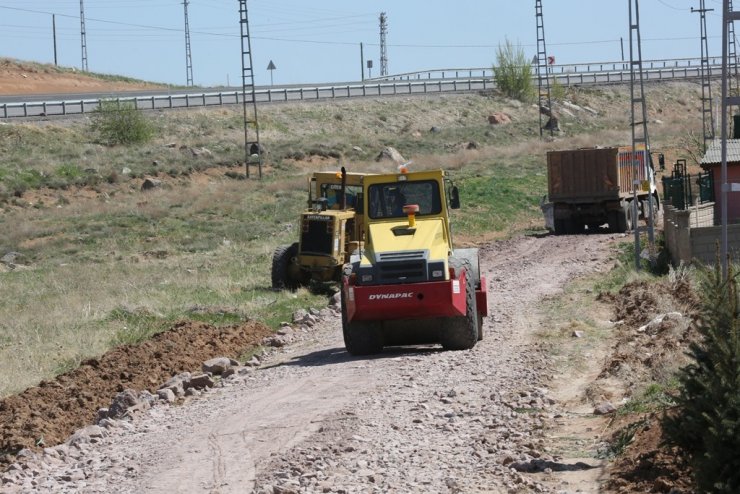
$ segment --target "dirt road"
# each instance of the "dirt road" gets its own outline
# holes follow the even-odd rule
[[[552,479],[518,472],[511,466],[524,465],[536,459],[565,461],[548,456],[542,427],[559,409],[550,387],[553,372],[546,348],[537,341],[536,334],[547,322],[538,305],[543,298],[558,293],[569,279],[607,266],[614,235],[593,235],[576,237],[530,236],[494,243],[481,250],[481,264],[489,285],[490,316],[484,323],[485,338],[472,351],[444,352],[437,347],[392,348],[373,358],[352,358],[343,349],[339,316],[323,320],[308,337],[265,360],[260,370],[229,378],[225,386],[178,406],[157,406],[136,422],[112,428],[95,444],[86,445],[78,459],[58,458],[37,474],[34,489],[91,492],[211,492],[215,493],[410,492],[595,492],[598,486],[592,480]]]

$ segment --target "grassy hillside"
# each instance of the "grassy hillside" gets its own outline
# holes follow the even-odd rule
[[[63,120],[39,123],[6,123],[0,126],[0,256],[16,251],[19,268],[0,274],[0,355],[4,370],[0,378],[0,396],[13,393],[119,343],[140,340],[184,317],[224,324],[250,316],[274,324],[287,319],[294,308],[323,304],[322,296],[303,290],[295,294],[272,292],[269,288],[270,259],[274,246],[296,240],[297,216],[305,204],[305,176],[312,171],[346,166],[350,171],[392,170],[394,165],[374,162],[382,147],[395,146],[417,168],[445,168],[460,187],[463,208],[454,215],[456,241],[469,245],[527,230],[542,230],[538,201],[546,191],[545,153],[548,149],[628,143],[629,88],[569,89],[566,100],[585,109],[567,109],[561,113],[562,134],[553,142],[539,139],[537,108],[488,94],[403,98],[388,98],[266,106],[261,108],[262,139],[269,152],[264,180],[240,180],[243,132],[240,108],[146,113],[156,136],[147,143],[128,146],[104,146],[89,120]],[[690,130],[701,129],[699,87],[691,84],[662,84],[647,87],[651,118],[663,121],[651,125],[653,148],[663,150],[672,161],[691,138]],[[495,112],[508,112],[514,123],[493,126],[486,117]],[[157,177],[164,186],[151,192],[139,191],[144,177]]]

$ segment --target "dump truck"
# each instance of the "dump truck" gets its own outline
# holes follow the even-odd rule
[[[585,227],[590,231],[597,230],[602,224],[608,224],[610,232],[622,233],[632,229],[640,218],[648,219],[651,200],[654,214],[659,208],[659,198],[655,185],[654,171],[649,153],[642,144],[635,149],[634,158],[631,147],[616,147],[553,151],[547,153],[548,188],[548,202],[541,204],[548,226],[557,234],[573,234],[583,232]],[[633,187],[637,184],[638,215],[633,214]]]
[[[348,173],[344,167],[339,172],[314,172],[308,180],[308,203],[299,220],[299,241],[291,244],[278,246],[273,253],[271,277],[272,287],[277,290],[286,289],[293,290],[312,281],[320,282],[341,281],[342,268],[349,259],[349,254],[359,247],[364,225],[364,217],[362,213],[362,181],[366,174],[360,173]]]
[[[481,273],[477,249],[457,249],[453,247],[449,210],[459,208],[459,192],[442,170],[413,172],[402,169],[399,173],[365,176],[362,185],[366,227],[364,241],[351,255],[342,275],[341,300],[343,337],[347,351],[355,356],[381,352],[384,346],[423,343],[441,343],[445,349],[460,350],[472,348],[483,335],[483,319],[488,313],[486,279]]]

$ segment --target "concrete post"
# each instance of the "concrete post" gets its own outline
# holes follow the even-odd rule
[[[692,257],[691,247],[690,224],[690,210],[675,211],[675,227],[676,249],[676,254],[678,259],[673,260],[678,263],[683,262],[687,263],[691,261]]]

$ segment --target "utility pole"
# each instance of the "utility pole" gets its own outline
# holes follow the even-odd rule
[[[647,125],[647,112],[644,91],[643,70],[641,50],[641,40],[639,20],[639,0],[629,0],[630,44],[630,70],[631,120],[632,148],[631,146],[633,165],[632,182],[633,190],[632,213],[632,227],[634,231],[635,243],[635,262],[637,271],[641,270],[640,230],[637,225],[639,216],[638,201],[638,191],[643,184],[641,179],[649,181],[648,219],[646,218],[648,234],[649,250],[652,261],[655,250],[654,227],[653,223],[654,207],[652,195],[654,176],[651,163],[649,139]],[[648,176],[643,176],[642,170],[648,172]],[[641,153],[641,159],[637,156]]]
[[[56,31],[55,14],[52,14],[52,19],[53,37],[54,59],[54,65],[56,66],[58,65],[57,52],[57,42]]]
[[[258,118],[255,85],[250,34],[247,5],[247,0],[239,0],[240,10],[241,47],[242,59],[242,95],[244,126],[244,135],[245,157],[246,177],[250,178],[250,164],[258,164],[259,179],[262,179],[263,152],[260,142],[260,131]],[[251,124],[255,130],[255,140],[249,141],[249,128]],[[250,105],[252,110],[252,116],[248,115]]]
[[[545,108],[550,117],[548,120],[552,125],[549,125],[550,135],[554,135],[552,106],[550,89],[548,59],[545,38],[544,23],[544,19],[542,7],[542,0],[536,0],[535,8],[536,12],[537,36],[537,58],[538,99],[540,126],[540,136],[542,137],[544,133],[544,127],[548,125],[543,123],[543,112]]]
[[[83,0],[80,0],[80,11],[81,33],[81,69],[84,73],[88,71],[88,61],[87,52],[86,33],[85,22],[84,7]]]
[[[383,77],[388,75],[388,60],[386,39],[387,37],[387,17],[385,12],[380,13],[380,76]]]
[[[193,86],[193,71],[192,60],[191,45],[189,25],[189,21],[188,10],[189,0],[183,0],[184,12],[185,41],[186,63],[186,86]]]
[[[734,11],[730,0],[723,0],[722,29],[722,97],[721,124],[721,240],[721,249],[720,253],[723,277],[726,281],[728,274],[728,192],[740,191],[740,188],[733,190],[737,185],[728,183],[727,160],[728,109],[733,106],[740,106],[740,99],[739,95],[728,96],[729,62],[728,57],[729,53],[729,34],[732,23],[740,18],[740,12]]]
[[[734,22],[730,22],[728,26],[728,61],[729,65],[728,70],[729,71],[728,88],[730,96],[740,96],[740,91],[738,77],[737,43],[734,27]],[[731,123],[733,131],[731,137],[736,138],[740,133],[740,129],[736,129],[735,126],[734,117]],[[733,5],[732,0],[729,0],[729,8],[731,12],[733,9]],[[731,114],[736,114],[735,113],[730,106],[729,110]]]
[[[361,80],[364,81],[365,79],[365,72],[364,51],[364,47],[362,41],[360,44],[360,48],[361,68]]]
[[[712,104],[711,81],[711,70],[709,64],[708,43],[706,19],[706,13],[714,11],[714,9],[707,9],[705,6],[705,0],[700,0],[700,5],[699,9],[691,8],[691,12],[700,14],[701,60],[702,111],[703,134],[704,144],[704,153],[707,149],[710,142],[714,140],[715,135],[714,128],[714,121]]]

